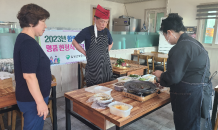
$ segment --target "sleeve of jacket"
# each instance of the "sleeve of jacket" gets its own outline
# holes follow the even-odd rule
[[[170,87],[171,85],[179,83],[182,79],[186,71],[188,66],[192,59],[190,56],[191,50],[190,46],[186,46],[185,43],[181,46],[179,46],[175,47],[175,46],[170,50],[167,63],[167,71],[161,74],[160,80],[160,84],[163,86]]]

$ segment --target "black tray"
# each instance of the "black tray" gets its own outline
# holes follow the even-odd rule
[[[132,93],[133,94],[141,96],[139,95],[145,95],[145,96],[149,94],[154,93],[157,87],[155,84],[149,81],[145,81],[133,80],[134,81],[129,81],[124,84],[124,86],[127,90],[128,93]]]

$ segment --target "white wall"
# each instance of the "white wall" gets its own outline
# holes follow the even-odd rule
[[[169,0],[168,7],[168,12],[169,14],[171,9],[171,13],[177,13],[181,16],[182,16],[184,20],[183,21],[185,26],[197,26],[196,14],[197,10],[196,6],[202,4],[208,4],[216,2],[218,2],[218,0]]]
[[[166,0],[153,0],[155,1],[150,1],[142,2],[127,4],[126,5],[125,15],[127,15],[126,12],[127,9],[128,16],[132,16],[138,19],[141,19],[141,23],[143,26],[144,21],[145,9],[161,8],[166,7]]]
[[[51,17],[46,22],[48,27],[56,27],[79,28],[83,28],[92,24],[92,8],[97,6],[99,4],[105,8],[110,9],[111,11],[111,15],[110,20],[112,21],[112,19],[124,14],[124,5],[119,3],[105,1],[103,0],[0,0],[0,21],[5,21],[18,22],[16,16],[21,7],[26,4],[33,3],[37,4],[41,6],[50,12]],[[112,27],[112,23],[111,21],[110,24],[110,30]]]

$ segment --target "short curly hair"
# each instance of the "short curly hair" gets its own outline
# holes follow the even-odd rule
[[[183,18],[176,13],[170,13],[168,17],[166,19],[162,20],[160,31],[162,31],[162,32],[167,34],[167,30],[173,30],[178,33],[178,32],[182,31],[186,31],[186,29],[184,25],[183,24]]]
[[[19,20],[20,26],[22,28],[26,27],[30,27],[29,23],[30,24],[34,24],[33,25],[34,28],[39,22],[39,20],[48,19],[50,17],[50,13],[48,11],[41,7],[35,4],[26,4],[28,5],[24,5],[20,10],[17,15],[17,19]]]

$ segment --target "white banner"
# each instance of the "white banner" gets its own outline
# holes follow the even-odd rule
[[[67,31],[69,32],[57,31],[45,31],[43,35],[40,38],[40,43],[42,48],[48,57],[49,57],[51,65],[58,64],[65,64],[78,62],[87,60],[86,59],[86,57],[75,48],[72,44],[72,42],[75,37],[79,32]],[[83,48],[85,51],[85,46],[84,42],[80,44]]]

